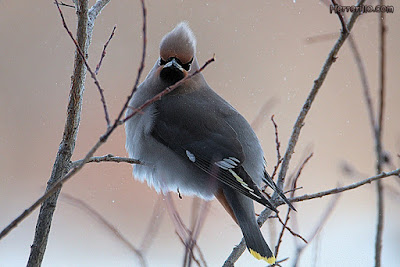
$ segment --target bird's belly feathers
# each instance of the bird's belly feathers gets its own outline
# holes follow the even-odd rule
[[[126,148],[130,157],[140,160],[143,164],[133,166],[133,174],[135,178],[140,181],[146,181],[149,186],[154,188],[157,192],[176,192],[178,191],[184,195],[194,195],[206,199],[213,199],[217,186],[215,180],[198,168],[187,159],[176,154],[166,146],[160,143],[151,136],[151,131],[154,112],[150,106],[143,114],[138,114],[134,116],[126,122],[125,127],[127,139],[126,142]]]

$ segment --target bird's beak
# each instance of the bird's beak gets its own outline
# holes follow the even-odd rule
[[[173,84],[185,77],[186,73],[184,69],[180,64],[175,58],[173,58],[165,64],[162,69],[160,73],[160,78],[170,84]]]
[[[172,60],[168,62],[164,65],[163,69],[165,69],[169,68],[178,70],[182,72],[183,72],[184,69],[183,68],[176,60],[175,58],[172,58]]]

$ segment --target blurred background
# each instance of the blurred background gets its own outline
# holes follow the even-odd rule
[[[197,55],[200,65],[215,54],[217,59],[203,73],[211,87],[252,122],[265,103],[269,102],[257,131],[271,172],[276,162],[275,136],[270,117],[273,113],[278,126],[283,155],[295,120],[341,28],[337,15],[329,13],[329,7],[317,1],[147,1],[148,21],[148,42],[145,75],[158,58],[158,48],[161,37],[182,20],[188,21],[198,40]],[[0,228],[4,227],[42,194],[49,179],[64,127],[75,47],[64,29],[53,1],[19,1],[1,0],[0,8]],[[303,187],[296,195],[316,192],[351,183],[376,174],[374,144],[359,76],[348,41],[341,50],[324,83],[307,118],[289,170],[291,174],[311,151],[315,154],[303,171],[298,184]],[[62,191],[85,202],[107,219],[133,244],[139,245],[150,220],[158,196],[152,189],[132,178],[132,167],[124,163],[91,163],[65,185]],[[301,266],[373,266],[376,217],[376,203],[375,184],[343,193],[322,232],[306,249],[301,259]],[[110,44],[98,77],[105,93],[111,118],[115,118],[130,91],[135,79],[141,54],[141,10],[139,1],[117,0],[110,3],[97,18],[88,60],[93,68],[98,62],[103,46],[116,24],[117,30]],[[57,205],[43,266],[138,266],[138,261],[130,251],[86,211],[61,197]],[[395,8],[394,14],[387,14],[386,109],[384,119],[384,148],[391,156],[392,163],[398,167],[400,147],[399,100],[400,30],[399,1],[386,1]],[[221,266],[241,237],[240,230],[217,202],[213,201],[198,242],[209,266]],[[106,129],[102,105],[96,88],[88,75],[85,89],[80,128],[73,160],[81,159]],[[364,61],[375,108],[379,78],[378,14],[370,13],[359,17],[352,32]],[[385,218],[383,242],[383,266],[397,266],[400,259],[400,188],[394,177],[385,180]],[[0,266],[25,266],[33,239],[38,211],[36,211],[0,242]],[[160,221],[160,229],[147,255],[148,266],[181,266],[184,249],[167,214]],[[298,224],[297,232],[306,238],[310,235],[330,202],[331,197],[296,203]],[[126,157],[124,128],[120,127],[96,155],[111,154]],[[278,259],[290,257],[282,266],[291,266],[295,248],[292,236],[286,232]],[[273,219],[261,229],[273,248],[282,226]],[[192,199],[184,196],[182,200],[174,198],[177,207],[185,221],[189,222]],[[265,266],[246,251],[236,266]],[[76,19],[74,8],[62,7],[70,29],[75,33]],[[357,171],[350,176],[342,171],[344,163]],[[281,207],[281,217],[286,213],[286,207]],[[342,1],[348,6],[356,1]]]

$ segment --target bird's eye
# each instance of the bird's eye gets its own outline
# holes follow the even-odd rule
[[[188,63],[184,64],[182,64],[182,68],[183,68],[187,71],[189,71],[192,63],[193,61],[193,57]]]
[[[159,64],[162,65],[164,65],[168,62],[164,60],[163,60],[160,56]]]

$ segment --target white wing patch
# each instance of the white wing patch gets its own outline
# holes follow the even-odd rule
[[[190,161],[194,163],[196,160],[195,156],[194,155],[194,154],[187,150],[186,149],[186,154]]]
[[[238,163],[240,163],[240,160],[234,157],[230,157],[228,158]]]
[[[225,170],[231,169],[237,167],[240,162],[239,160],[233,157],[228,157],[230,158],[224,158],[223,160],[216,162],[215,161],[215,165]]]

